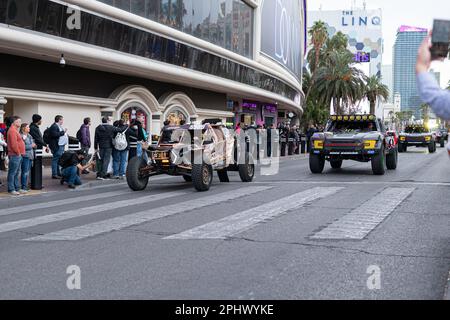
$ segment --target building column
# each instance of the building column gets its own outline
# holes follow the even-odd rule
[[[0,96],[0,123],[4,123],[4,113],[5,115],[4,106],[6,105],[7,101],[5,98]]]

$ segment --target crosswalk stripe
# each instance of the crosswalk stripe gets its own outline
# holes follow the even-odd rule
[[[21,220],[0,224],[0,233],[12,231],[31,227],[43,224],[51,223],[84,216],[116,209],[128,207],[174,197],[181,196],[187,194],[186,192],[169,192],[167,193],[150,195],[134,199],[130,199],[119,201],[115,201],[89,207],[81,208],[58,213]]]
[[[340,187],[318,187],[306,191],[300,192],[284,198],[223,218],[223,219],[209,223],[203,225],[172,236],[166,237],[163,239],[224,239],[252,228],[262,222],[272,219],[285,213],[291,210],[297,209],[312,201],[329,196],[343,189]]]
[[[247,196],[253,194],[271,189],[271,187],[256,187],[252,186],[218,194],[178,203],[158,208],[152,209],[102,221],[64,230],[58,231],[35,237],[25,239],[25,241],[73,241],[82,239],[113,231],[140,224],[154,220],[178,214],[213,205]]]
[[[33,204],[25,205],[19,205],[16,207],[0,209],[0,216],[4,216],[19,213],[31,211],[65,205],[76,203],[113,197],[126,194],[132,192],[117,191],[113,192],[110,192],[94,194],[89,195],[81,196],[59,200]]]
[[[416,188],[387,188],[377,195],[332,224],[312,236],[311,239],[320,240],[362,240],[388,217]]]

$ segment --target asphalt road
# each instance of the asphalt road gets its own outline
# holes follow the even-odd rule
[[[372,176],[370,165],[345,161],[342,170],[333,170],[327,165],[324,175],[311,175],[306,159],[286,159],[281,161],[279,174],[272,176],[258,176],[253,183],[243,184],[233,172],[230,184],[219,183],[217,177],[210,192],[198,193],[181,178],[156,178],[145,192],[133,193],[123,183],[0,201],[0,299],[292,299],[442,299],[450,266],[450,160],[443,148],[433,155],[422,149],[412,149],[406,154],[400,154],[398,171],[390,171],[384,176]],[[69,290],[66,283],[77,285],[77,278],[67,273],[67,268],[74,265],[80,268],[80,289]]]

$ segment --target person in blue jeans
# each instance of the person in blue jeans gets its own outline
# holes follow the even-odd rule
[[[62,168],[62,172],[61,185],[63,185],[66,181],[70,189],[74,189],[78,186],[83,185],[79,174],[85,170],[90,168],[94,165],[92,162],[88,162],[84,167],[82,163],[86,158],[88,154],[86,150],[81,149],[75,152],[71,151],[67,151],[61,156],[59,164]]]
[[[20,134],[21,134],[25,144],[25,154],[22,158],[21,169],[21,189],[18,191],[21,193],[29,193],[28,183],[28,179],[32,164],[34,157],[34,150],[36,146],[32,137],[30,134],[30,126],[26,123],[21,124]]]
[[[49,146],[53,156],[52,163],[52,179],[60,179],[61,175],[60,168],[58,164],[59,160],[64,153],[65,147],[68,143],[68,139],[67,130],[63,128],[64,118],[60,115],[55,116],[55,121],[49,129],[50,133],[50,137]]]
[[[25,144],[22,137],[19,132],[22,123],[20,117],[15,116],[11,118],[11,125],[7,133],[8,153],[9,162],[8,173],[8,191],[10,195],[20,195],[19,177],[22,159],[22,156],[25,155]]]
[[[127,147],[123,150],[118,150],[114,147],[112,152],[113,162],[113,179],[124,179],[125,177],[128,160],[129,151],[130,147],[130,136],[134,135],[133,131],[125,124],[123,120],[119,120],[114,122],[113,126],[118,128],[119,132],[124,133],[127,141]],[[116,136],[119,133],[115,133]]]

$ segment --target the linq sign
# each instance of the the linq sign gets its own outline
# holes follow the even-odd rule
[[[342,26],[346,27],[351,26],[358,26],[362,27],[369,26],[380,26],[381,24],[381,18],[378,16],[374,16],[370,17],[366,16],[358,16],[353,14],[353,11],[343,11],[342,22]]]

